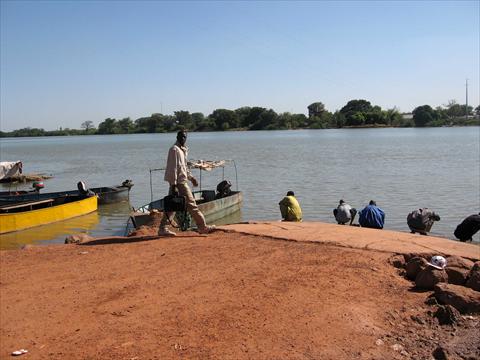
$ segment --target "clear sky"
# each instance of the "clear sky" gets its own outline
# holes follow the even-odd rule
[[[159,112],[170,114],[178,110],[209,114],[217,108],[235,109],[244,106],[262,106],[280,112],[306,113],[309,103],[321,100],[330,112],[339,109],[352,99],[365,99],[385,109],[396,106],[403,112],[410,112],[414,107],[426,104],[437,107],[453,99],[465,104],[465,79],[469,78],[469,105],[479,105],[480,1],[284,1],[201,2],[131,1],[1,1],[0,41],[1,130],[8,131],[25,127],[36,127],[51,130],[61,127],[79,128],[82,122],[91,120],[96,126],[107,117],[136,119]]]

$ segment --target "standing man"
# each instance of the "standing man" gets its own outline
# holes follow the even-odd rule
[[[384,225],[385,218],[385,214],[383,210],[377,206],[375,201],[371,200],[368,206],[361,210],[359,214],[359,222],[362,227],[365,227],[379,229],[383,229]]]
[[[474,214],[467,217],[455,228],[454,234],[460,241],[464,242],[469,241],[471,242],[473,237],[480,229],[480,213]]]
[[[196,178],[191,175],[187,165],[187,160],[188,148],[186,147],[187,133],[185,130],[180,130],[177,134],[177,141],[169,150],[164,180],[168,182],[170,186],[169,191],[169,195],[178,194],[185,197],[187,210],[190,213],[197,225],[199,233],[206,234],[212,231],[216,227],[212,226],[207,226],[203,215],[199,210],[188,183],[189,180],[195,188],[198,184]],[[175,212],[164,212],[159,229],[158,235],[167,236],[177,236],[174,232],[166,228],[168,219],[174,216]]]
[[[302,221],[302,211],[293,191],[288,191],[287,194],[279,203],[282,219],[282,221],[287,221],[298,222]]]
[[[412,233],[418,232],[423,235],[427,235],[428,232],[430,232],[432,226],[435,221],[440,221],[440,216],[431,210],[427,208],[421,208],[408,214],[407,219],[407,223]]]
[[[340,200],[338,205],[336,209],[333,210],[333,213],[338,224],[344,225],[349,222],[349,225],[352,225],[353,222],[357,212],[358,211],[354,208],[353,208],[348,204],[343,201],[345,200]]]

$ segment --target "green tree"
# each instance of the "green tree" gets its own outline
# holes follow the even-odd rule
[[[278,128],[283,130],[286,129],[294,129],[298,127],[295,117],[289,112],[285,112],[278,115],[277,124],[278,124]]]
[[[334,127],[340,128],[344,127],[346,122],[345,115],[341,113],[337,110],[336,112],[332,114],[332,122],[334,125]]]
[[[397,108],[394,108],[384,111],[385,117],[387,120],[387,124],[393,126],[403,126],[403,117],[400,113]]]
[[[362,99],[358,100],[350,100],[339,112],[344,115],[345,119],[345,126],[359,126],[365,124],[366,118],[367,118],[366,114],[372,111],[373,109],[370,102]]]
[[[453,118],[465,116],[466,114],[471,115],[473,114],[473,108],[472,106],[468,106],[465,104],[459,104],[454,100],[450,100],[447,105],[445,105],[446,109],[445,112],[448,116],[449,117]]]
[[[372,107],[370,102],[362,99],[358,100],[351,100],[339,111],[344,114],[360,112],[368,112],[372,110]]]
[[[237,127],[237,123],[238,117],[235,111],[224,109],[216,109],[213,113],[208,116],[214,122],[216,130],[224,130]]]
[[[250,124],[248,119],[247,119],[249,116],[252,108],[250,107],[242,107],[235,110],[234,110],[237,116],[237,118],[238,126],[244,128],[249,126]]]
[[[118,133],[127,134],[133,132],[134,126],[134,124],[132,120],[128,117],[126,118],[124,118],[118,121],[117,126],[117,131]]]
[[[191,114],[187,111],[175,111],[174,114],[176,124],[180,127],[185,129],[192,130],[193,128],[193,122]]]
[[[388,119],[385,112],[382,111],[380,107],[376,106],[372,108],[372,111],[365,113],[365,124],[374,125],[376,124],[385,125],[388,123]]]
[[[197,113],[192,113],[191,115],[195,130],[202,131],[206,131],[213,130],[215,129],[215,125],[211,119],[210,118],[206,118],[203,113],[199,112],[195,112]]]
[[[86,121],[81,124],[81,128],[85,129],[85,133],[89,133],[90,130],[94,129],[94,125],[92,121]]]
[[[325,105],[321,102],[316,102],[311,104],[307,107],[308,111],[308,117],[311,118],[315,117],[319,118],[325,111],[326,113]]]
[[[177,124],[175,116],[167,115],[155,114],[151,116],[155,118],[157,125],[157,131],[155,132],[170,132],[179,130],[182,126],[178,124]]]
[[[435,120],[436,120],[437,116],[435,110],[431,108],[432,107],[428,105],[424,105],[418,107],[413,110],[413,120],[415,124],[415,126],[419,127],[423,127]]]
[[[269,110],[265,110],[260,113],[258,117],[256,122],[251,125],[250,128],[252,130],[260,130],[264,129],[269,130],[275,129],[277,126],[277,122],[278,116],[274,110],[270,109]]]
[[[256,123],[260,120],[260,118],[261,114],[268,110],[267,109],[262,107],[249,107],[247,108],[243,108],[242,115],[242,121],[240,125],[241,126],[245,128],[250,128]]]
[[[97,132],[99,133],[97,134],[114,134],[115,132],[116,124],[116,120],[111,118],[108,118],[99,124]]]
[[[136,119],[134,123],[135,125],[135,132],[140,133],[148,133],[149,131],[148,132],[149,127],[148,124],[150,117],[141,117],[143,118]]]
[[[292,123],[294,127],[292,128],[300,128],[305,126],[306,123],[307,125],[308,120],[306,116],[303,114],[292,114]]]
[[[334,128],[338,127],[335,120],[333,114],[327,111],[324,111],[318,115],[311,117],[309,117],[308,122],[309,127],[312,128],[317,129]]]
[[[27,127],[21,129],[15,130],[12,132],[12,136],[15,137],[29,137],[40,136],[44,136],[46,132],[43,128],[35,128]]]
[[[360,126],[365,124],[365,120],[366,118],[365,113],[361,112],[355,112],[357,113],[352,113],[346,116],[346,124],[350,126]]]
[[[465,114],[465,106],[463,106],[455,102],[457,101],[453,100],[450,100],[446,107],[446,114],[450,117],[457,117],[464,116]]]
[[[175,128],[175,122],[174,117],[168,116],[159,113],[155,113],[148,117],[140,118],[135,121],[135,131],[139,133],[152,133],[169,131],[173,131]]]

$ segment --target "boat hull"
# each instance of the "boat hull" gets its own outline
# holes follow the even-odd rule
[[[98,202],[97,196],[93,196],[64,204],[33,210],[29,210],[21,212],[9,213],[0,214],[0,234],[8,233],[64,220],[87,214],[97,210]]]
[[[115,203],[129,200],[129,195],[130,187],[119,186],[121,187],[99,188],[95,188],[91,190],[98,195],[98,202],[100,205],[107,204]],[[100,189],[104,189],[103,191]]]
[[[28,192],[21,192],[17,193],[13,192],[9,194],[0,193],[0,205],[12,203],[47,199],[52,198],[62,197],[66,195],[71,196],[79,196],[80,194],[78,190],[70,190],[72,191],[67,191],[48,193]],[[129,193],[131,186],[125,186],[122,185],[118,186],[90,188],[89,190],[95,193],[98,197],[98,203],[99,205],[114,203],[129,200]]]
[[[199,209],[203,214],[205,218],[207,223],[212,223],[220,219],[230,215],[241,210],[241,208],[243,201],[243,196],[242,192],[237,192],[233,194],[233,195],[218,199],[208,202],[198,204]]]
[[[213,223],[223,218],[240,211],[243,203],[243,195],[241,191],[237,191],[228,196],[223,198],[210,200],[210,201],[201,202],[200,198],[197,206],[204,216],[207,223]],[[163,212],[163,199],[161,199],[151,203],[151,208],[148,207],[145,212],[134,212],[131,216],[134,227],[138,229],[139,227],[147,224],[150,218],[149,211],[151,209],[157,209]],[[201,193],[194,193],[195,198]]]

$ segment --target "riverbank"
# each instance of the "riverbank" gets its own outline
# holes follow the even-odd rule
[[[389,261],[395,253],[435,252],[480,259],[480,247],[432,237],[319,223],[269,223],[228,225],[205,237],[191,232],[175,238],[156,238],[145,241],[114,243],[28,247],[23,250],[1,251],[0,296],[0,358],[8,358],[13,350],[27,349],[29,359],[67,358],[72,359],[98,358],[105,359],[270,359],[274,358],[291,359],[383,359],[428,358],[439,345],[462,354],[478,356],[479,316],[463,316],[461,326],[439,326],[430,315],[433,306],[424,303],[428,294],[413,290],[412,282],[406,280]]]

